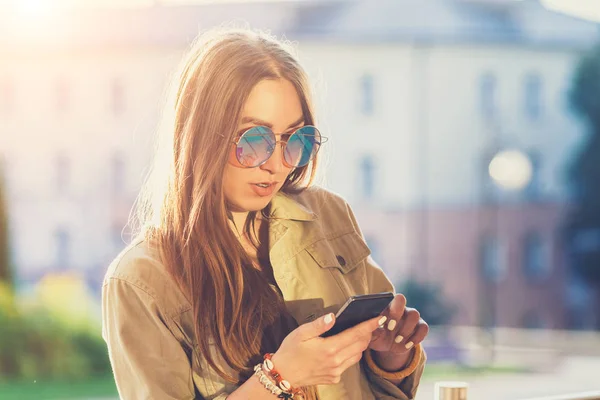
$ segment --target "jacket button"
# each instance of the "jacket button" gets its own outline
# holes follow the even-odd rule
[[[346,261],[345,260],[341,255],[337,255],[336,258],[339,263],[341,266],[345,266],[346,265]]]

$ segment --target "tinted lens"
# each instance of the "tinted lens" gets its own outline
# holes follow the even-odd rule
[[[237,144],[236,153],[237,160],[243,165],[247,167],[255,167],[260,165],[263,163],[270,157],[274,150],[275,146],[275,136],[269,128],[260,126],[251,128],[242,135]]]
[[[319,131],[313,126],[306,126],[299,129],[293,134],[289,138],[285,147],[285,160],[290,166],[299,167],[306,165],[311,159],[317,153],[321,143],[321,136]]]

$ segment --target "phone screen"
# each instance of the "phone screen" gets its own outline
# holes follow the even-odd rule
[[[375,294],[352,296],[348,300],[337,313],[335,325],[321,336],[326,337],[332,336],[369,319],[376,317],[382,313],[394,298],[393,293],[389,292]]]

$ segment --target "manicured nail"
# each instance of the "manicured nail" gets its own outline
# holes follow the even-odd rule
[[[409,349],[413,347],[414,343],[411,341],[409,342],[405,345],[406,349]]]
[[[332,322],[333,318],[333,314],[331,313],[330,313],[325,316],[324,321],[326,324],[330,324]]]
[[[379,325],[383,325],[387,319],[387,318],[388,317],[384,316],[380,318],[378,322]]]
[[[399,335],[395,338],[394,342],[395,340],[395,343],[399,343],[405,338],[401,335]]]
[[[393,320],[390,320],[388,324],[387,329],[390,331],[394,330],[394,327],[395,329],[397,323],[396,320],[392,319]]]

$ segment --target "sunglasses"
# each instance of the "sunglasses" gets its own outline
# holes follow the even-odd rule
[[[238,162],[243,166],[248,168],[257,167],[264,164],[272,155],[278,143],[282,145],[283,161],[286,166],[295,168],[307,165],[314,157],[317,153],[321,145],[327,141],[327,137],[322,137],[318,129],[312,125],[307,125],[300,128],[290,134],[281,134],[283,140],[277,141],[275,133],[270,128],[263,126],[255,126],[245,131],[234,142],[236,146],[235,153]]]

